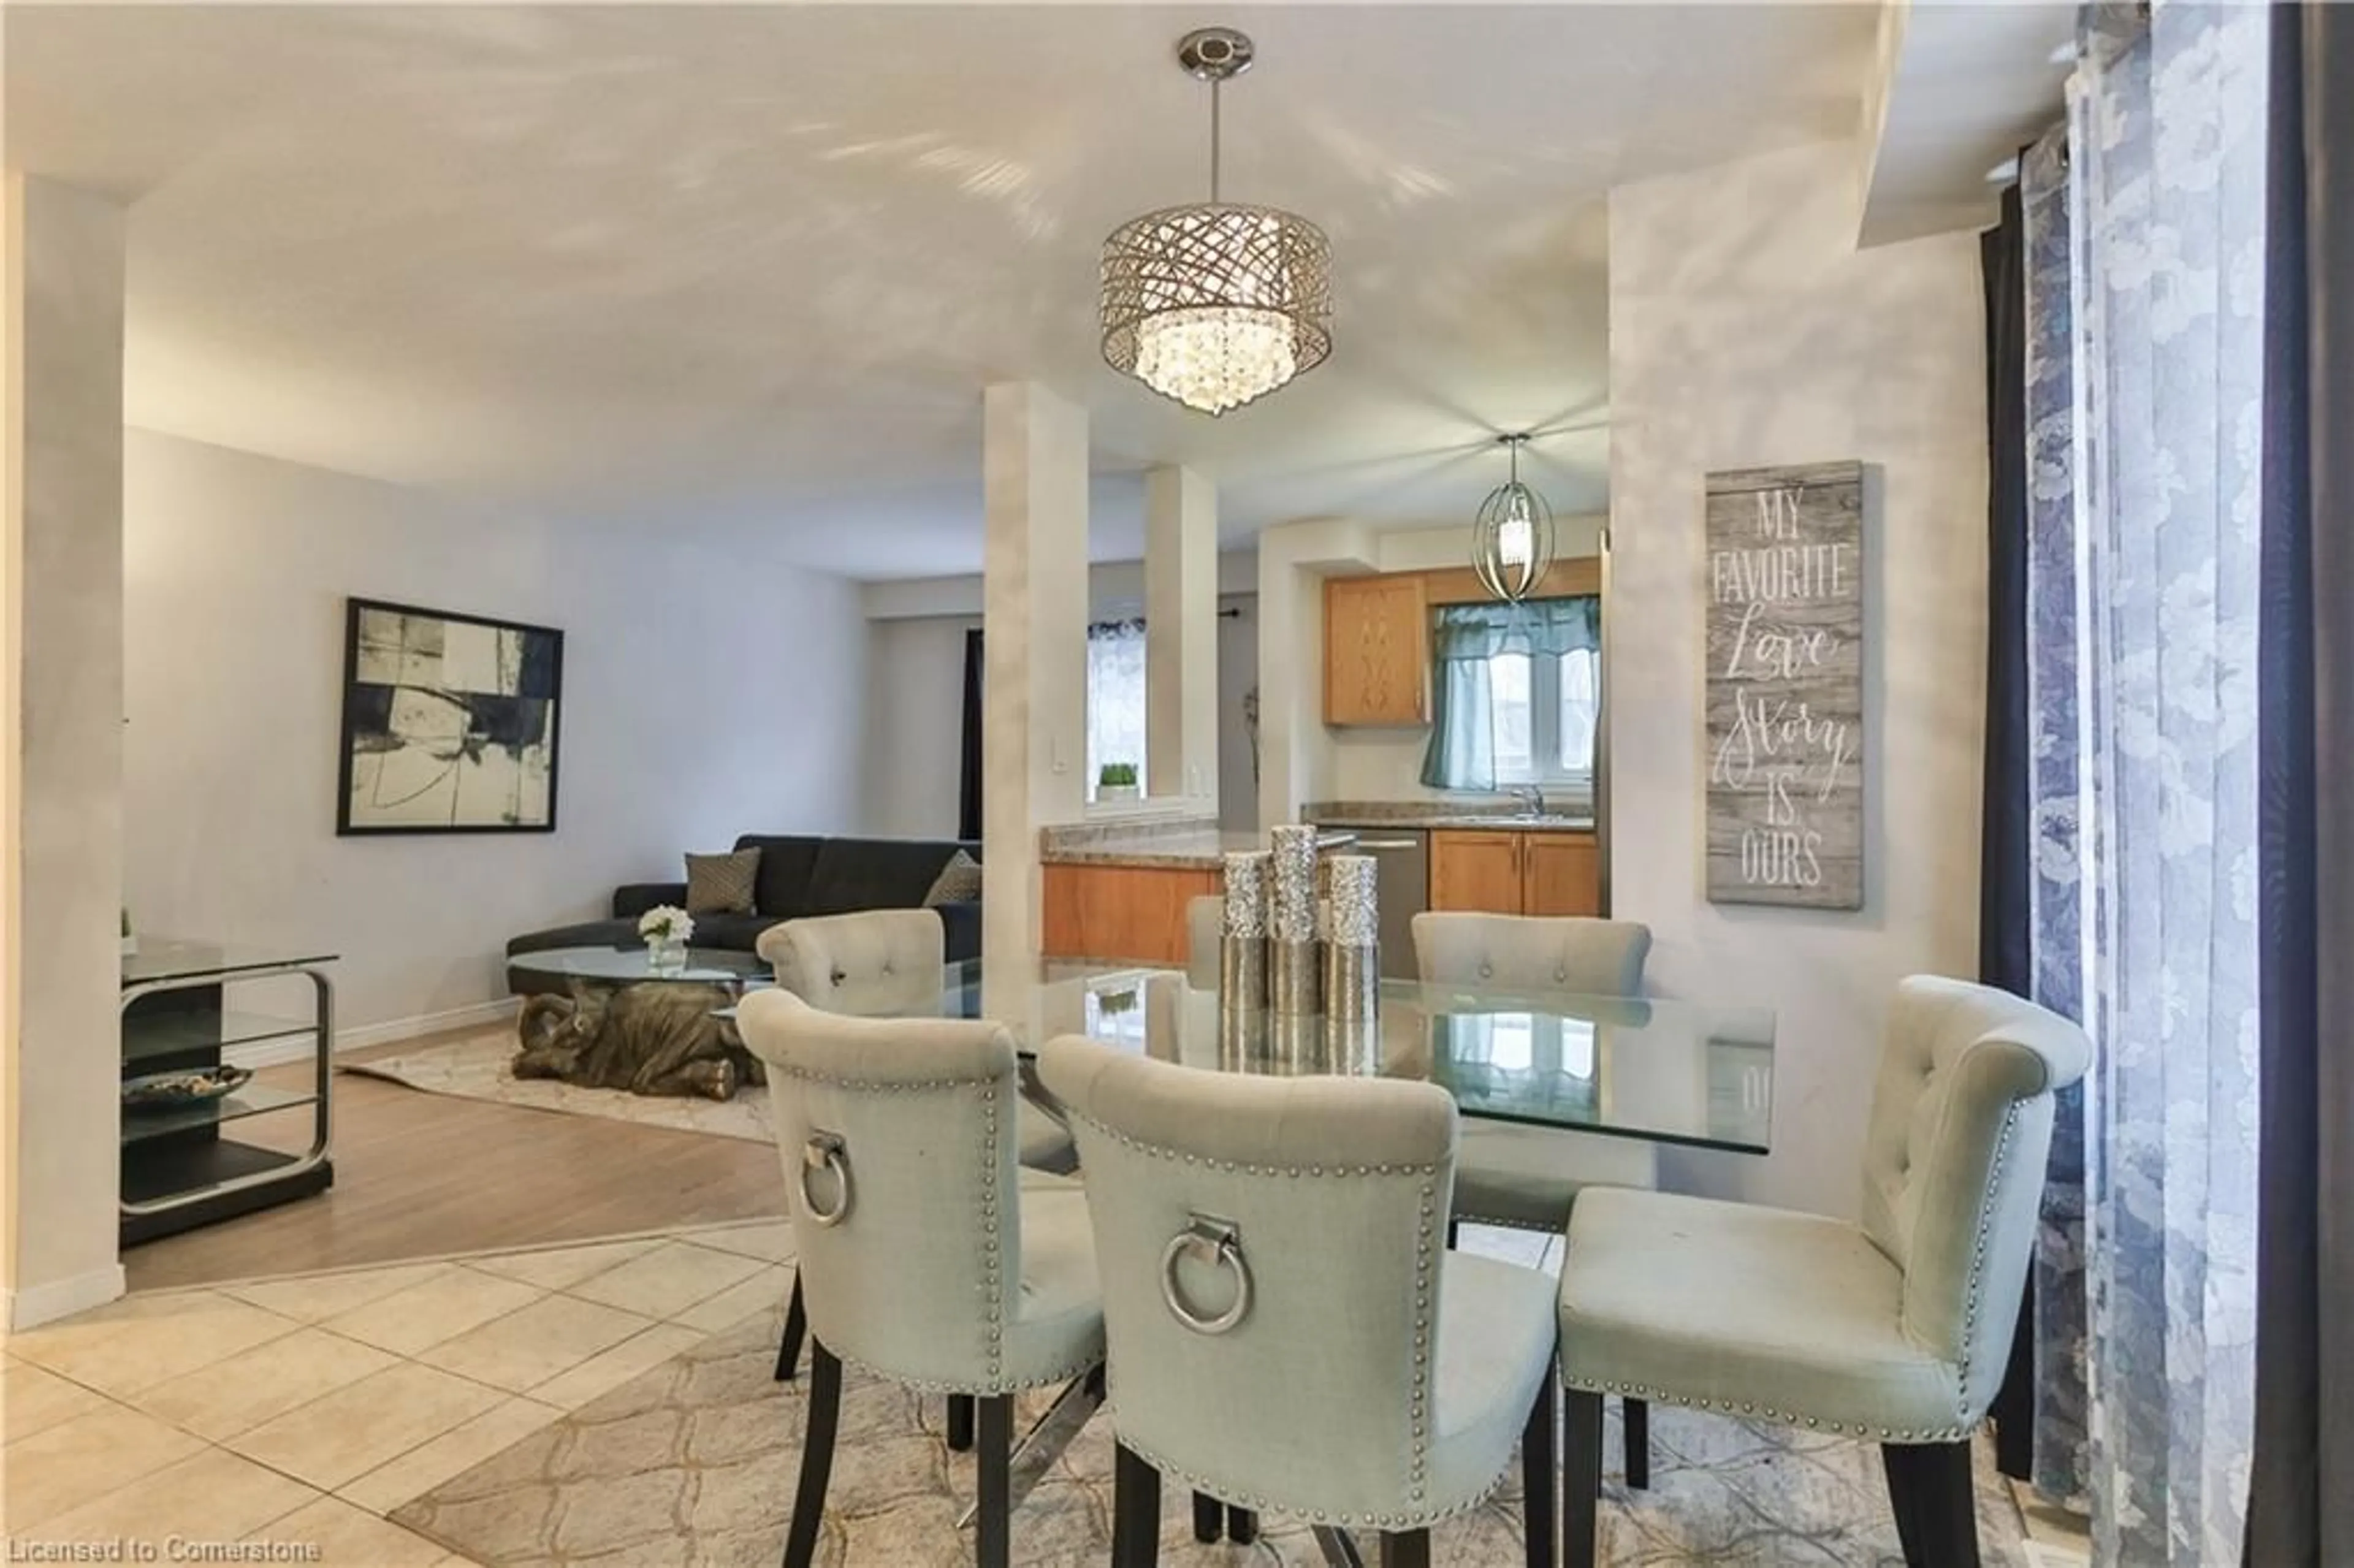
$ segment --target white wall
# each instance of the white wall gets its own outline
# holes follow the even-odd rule
[[[976,615],[884,620],[868,622],[866,726],[860,821],[862,832],[874,836],[938,839],[954,837],[959,827],[963,712],[963,670],[967,632],[981,625]]]
[[[865,740],[861,789],[860,831],[875,836],[940,838],[953,836],[959,824],[964,634],[981,624],[978,615],[897,616],[869,620]],[[1219,797],[1223,821],[1244,832],[1257,825],[1250,744],[1242,721],[1242,696],[1258,679],[1254,594],[1224,595],[1218,624]],[[1099,592],[1092,614],[1137,614],[1141,608]]]
[[[122,392],[124,209],[110,200],[47,181],[8,175],[0,202],[0,987],[1,1199],[7,1234],[0,1251],[0,1332],[65,1316],[121,1294],[123,1277],[116,1257],[119,959],[115,933],[122,861]]]
[[[490,512],[397,487],[134,429],[126,447],[126,898],[136,926],[149,933],[325,945],[336,952],[340,1022],[354,1029],[438,1016],[504,997],[503,942],[514,933],[604,914],[614,884],[679,877],[681,852],[726,848],[739,832],[843,832],[854,826],[866,642],[854,584],[672,535],[602,531]],[[557,832],[544,834],[336,838],[334,821],[345,597],[374,598],[557,626],[567,631]]]
[[[1968,975],[1975,966],[1985,630],[1986,464],[1982,310],[1976,236],[1959,233],[1857,252],[1853,151],[1843,143],[1786,152],[1614,191],[1610,209],[1612,568],[1610,772],[1614,909],[1654,929],[1649,974],[1658,992],[1772,1005],[1779,1014],[1772,1156],[1672,1156],[1666,1174],[1678,1183],[1850,1216],[1858,1207],[1861,1140],[1887,1001],[1898,978],[1915,970]],[[1711,470],[1844,459],[1876,464],[1882,487],[1867,585],[1867,903],[1855,914],[1711,906],[1703,887],[1703,475]]]

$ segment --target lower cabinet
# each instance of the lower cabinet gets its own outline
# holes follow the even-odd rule
[[[1522,831],[1480,830],[1437,830],[1430,834],[1430,907],[1436,910],[1541,916],[1598,916],[1601,911],[1598,843],[1593,834],[1546,830]]]
[[[1046,957],[1183,965],[1188,959],[1187,906],[1193,897],[1220,892],[1220,873],[1207,869],[1048,863],[1043,867],[1043,947]]]

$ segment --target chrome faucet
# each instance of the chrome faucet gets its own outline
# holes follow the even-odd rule
[[[1544,815],[1544,800],[1541,786],[1530,784],[1508,787],[1508,792],[1522,802],[1524,815],[1532,818]]]

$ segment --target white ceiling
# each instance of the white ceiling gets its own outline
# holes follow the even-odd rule
[[[1229,541],[1290,516],[1345,513],[1405,523],[1464,514],[1500,476],[1492,433],[1538,428],[1534,473],[1564,513],[1598,508],[1605,481],[1606,191],[1616,183],[1854,131],[1874,36],[1871,5],[1154,6],[9,7],[5,16],[9,164],[119,193],[132,206],[129,417],[140,426],[583,520],[765,531],[808,562],[867,577],[944,573],[979,565],[980,388],[996,378],[1038,378],[1090,408],[1102,512],[1097,558],[1134,554],[1139,469],[1181,460],[1215,472]],[[1328,228],[1336,260],[1336,348],[1329,365],[1261,404],[1214,421],[1167,404],[1103,366],[1094,340],[1095,274],[1101,236],[1132,213],[1204,193],[1207,101],[1169,59],[1175,36],[1208,20],[1243,25],[1259,42],[1259,66],[1226,93],[1227,195],[1295,207]]]

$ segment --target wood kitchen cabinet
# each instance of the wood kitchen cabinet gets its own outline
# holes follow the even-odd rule
[[[1330,726],[1416,726],[1430,722],[1429,603],[1424,579],[1418,573],[1325,579],[1323,721]]]
[[[1602,913],[1598,842],[1590,834],[1560,832],[1531,832],[1522,834],[1522,913],[1531,916],[1598,916]]]
[[[1184,965],[1188,959],[1187,906],[1193,897],[1219,893],[1222,882],[1218,871],[1165,867],[1048,863],[1043,867],[1042,944],[1045,957]]]
[[[1553,831],[1481,830],[1435,830],[1430,836],[1429,902],[1432,909],[1533,916],[1598,916],[1601,910],[1598,843],[1593,834]]]
[[[1430,834],[1429,905],[1433,910],[1521,914],[1524,900],[1521,832],[1497,831],[1442,830]]]

